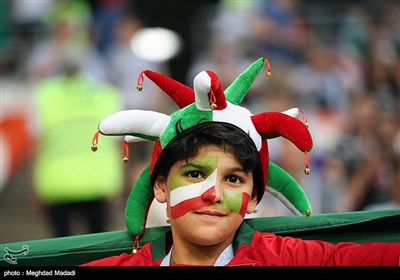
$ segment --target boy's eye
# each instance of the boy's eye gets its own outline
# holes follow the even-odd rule
[[[242,181],[239,177],[232,175],[227,177],[228,182],[233,183],[241,183]]]
[[[186,174],[186,175],[191,178],[198,179],[202,178],[204,177],[202,173],[198,171],[191,171]]]

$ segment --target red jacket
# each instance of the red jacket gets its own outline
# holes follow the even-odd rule
[[[266,233],[255,231],[243,222],[233,243],[234,253],[234,257],[226,266],[400,266],[400,243],[391,243],[373,242],[361,244],[349,242],[342,242],[335,245],[328,242],[316,240],[304,240],[297,238],[278,236],[272,233]],[[154,242],[145,244],[136,254],[123,254],[92,261],[81,266],[160,266],[162,260],[168,252],[165,248],[169,247],[166,241],[170,239],[167,234]]]

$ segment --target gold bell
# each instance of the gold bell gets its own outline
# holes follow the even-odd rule
[[[305,174],[308,175],[310,174],[310,169],[308,168],[307,167],[304,171]]]
[[[306,216],[310,216],[311,214],[311,212],[308,208],[306,211]]]
[[[92,151],[95,152],[97,151],[98,147],[96,145],[92,145],[91,148]]]
[[[132,253],[135,254],[138,252],[139,246],[139,237],[137,236],[135,236],[135,240],[133,244]]]
[[[214,110],[217,108],[217,104],[213,103],[210,105],[210,107],[213,111]]]
[[[139,91],[142,91],[143,87],[142,85],[137,85],[136,89]]]

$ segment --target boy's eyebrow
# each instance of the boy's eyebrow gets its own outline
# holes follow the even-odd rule
[[[190,162],[186,162],[179,167],[181,169],[188,168],[192,168],[201,170],[205,171],[209,170],[213,170],[218,167],[217,166],[205,164],[206,163]]]
[[[191,167],[200,168],[204,168],[205,166],[204,164],[200,164],[192,162],[186,162],[179,167],[181,168]]]
[[[192,161],[190,162],[186,162],[179,167],[180,168],[186,168],[190,167],[204,170],[205,168],[209,169],[207,168],[211,167],[205,164],[199,163],[196,161]],[[234,167],[229,167],[224,169],[228,172],[241,172],[246,174],[250,172],[246,172],[241,166],[232,166]]]
[[[225,169],[229,172],[241,172],[247,174],[250,172],[246,172],[242,167],[233,167]]]
[[[216,169],[218,160],[217,157],[213,156],[206,156],[208,157],[201,158],[189,159],[184,162],[181,167],[186,167],[203,168],[213,166],[214,169],[215,167]]]

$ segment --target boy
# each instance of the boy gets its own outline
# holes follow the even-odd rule
[[[246,213],[252,214],[266,189],[266,185],[295,213],[310,215],[311,209],[301,190],[277,168],[269,162],[266,138],[283,136],[291,141],[305,153],[307,169],[307,153],[312,147],[312,141],[306,125],[285,113],[265,113],[254,115],[238,105],[260,69],[267,62],[261,58],[252,65],[223,92],[217,75],[209,71],[201,72],[194,80],[194,92],[184,86],[150,72],[144,73],[158,84],[181,108],[170,117],[141,111],[127,111],[112,115],[101,122],[98,132],[107,135],[129,135],[126,139],[134,141],[139,137],[156,140],[150,168],[145,171],[133,189],[126,210],[126,219],[129,232],[134,235],[136,245],[144,231],[140,208],[135,207],[145,197],[150,203],[154,195],[158,201],[167,205],[167,212],[171,225],[171,232],[153,242],[130,254],[123,254],[86,263],[84,266],[292,266],[312,266],[399,265],[400,255],[400,243],[374,243],[358,244],[346,242],[335,245],[330,243],[316,240],[307,241],[289,237],[280,237],[270,233],[263,233],[252,230],[242,222]],[[97,137],[93,142],[97,145]]]

